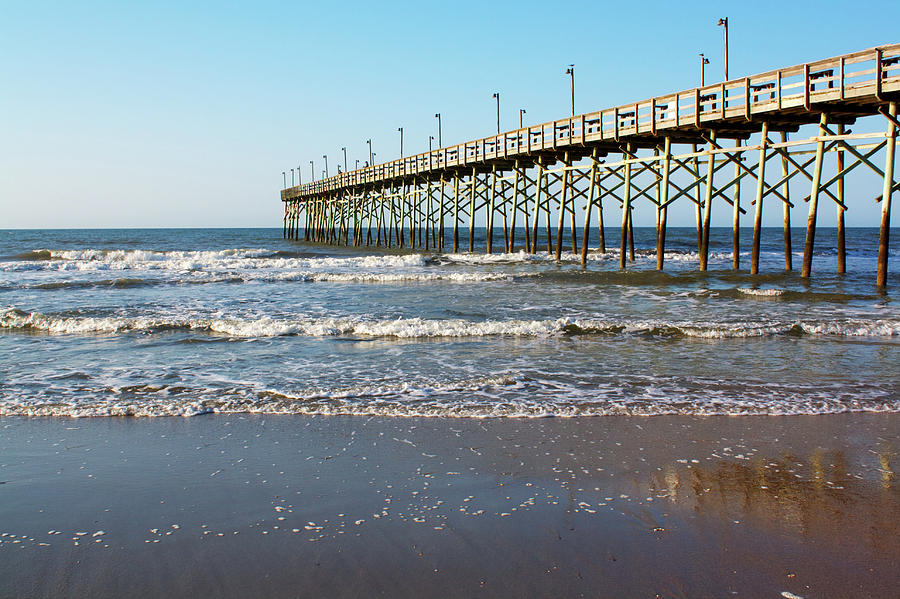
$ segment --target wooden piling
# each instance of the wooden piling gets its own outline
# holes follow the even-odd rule
[[[426,182],[426,213],[425,250],[427,251],[433,246],[433,242],[432,221],[433,223],[432,215],[432,191],[430,178]]]
[[[509,244],[508,217],[506,193],[507,185],[504,179],[500,178],[499,183],[500,187],[499,191],[500,201],[499,205],[502,209],[502,214],[503,220],[502,224],[504,235],[504,252],[508,252]]]
[[[844,188],[844,176],[841,174],[844,168],[844,153],[843,149],[839,149],[837,153],[837,167],[839,178],[837,182],[839,203],[836,207],[837,211],[837,268],[839,274],[844,274],[846,270],[845,220],[844,216],[845,208],[841,204],[845,205]],[[838,124],[837,129],[838,136],[844,134],[844,124]]]
[[[894,184],[893,178],[897,130],[894,120],[889,119],[889,124],[887,134],[886,159],[884,173],[882,200],[882,212],[880,228],[878,260],[877,266],[876,285],[879,289],[885,288],[887,283],[890,219],[892,193]],[[887,114],[895,120],[897,116],[897,102],[890,102]]]
[[[790,203],[783,202],[783,233],[785,266],[785,270],[789,272],[792,271],[792,248]],[[789,182],[786,178],[788,174],[788,159],[783,154],[782,159],[782,172],[784,180],[782,194],[789,202],[790,198],[790,189]],[[786,143],[789,135],[785,132],[781,132],[781,139],[782,143]]]
[[[453,253],[458,253],[459,249],[459,176],[457,172],[454,172],[454,201],[453,224]]]
[[[599,248],[601,254],[606,254],[605,231],[603,200],[603,192],[602,183],[603,179],[602,177],[597,181],[596,188],[596,198],[598,213],[598,224]]]
[[[629,227],[631,218],[631,166],[630,158],[632,157],[631,146],[629,143],[626,147],[626,155],[629,159],[625,165],[625,186],[623,204],[620,251],[620,258],[619,265],[622,270],[626,265],[626,253],[627,251]]]
[[[809,278],[811,273],[816,227],[818,194],[820,190],[822,166],[825,142],[823,138],[826,134],[825,128],[827,124],[827,115],[823,112],[820,117],[819,138],[816,144],[816,151],[809,203],[809,210],[802,268],[801,273],[801,278]]]
[[[557,262],[561,260],[561,253],[563,241],[564,221],[567,208],[567,202],[568,184],[570,173],[568,166],[568,153],[564,161],[562,180],[561,198],[559,206],[559,213],[557,233],[555,258]]]
[[[446,182],[444,173],[441,173],[440,182],[441,195],[440,196],[440,213],[438,226],[439,230],[438,245],[438,252],[444,252],[445,236],[445,221],[444,219],[446,211],[445,207],[446,205]]]
[[[715,155],[711,152],[713,143],[715,140],[715,131],[710,131],[709,137],[710,143],[709,152],[707,156],[707,178],[705,191],[702,242],[702,247],[699,258],[701,271],[706,271],[708,267],[709,245],[711,214],[711,204],[712,204]]]
[[[633,204],[630,208],[628,215],[628,239],[629,259],[632,263],[636,261],[635,252],[634,234],[633,217],[634,207]]]
[[[657,207],[658,221],[657,244],[657,270],[663,270],[666,235],[667,208],[669,191],[669,182],[671,162],[671,139],[666,137],[664,143],[662,172],[661,192],[659,196],[659,203]]]
[[[496,167],[492,167],[491,176],[491,183],[486,221],[487,225],[486,232],[486,254],[492,254],[493,230],[493,224],[495,205],[495,199],[497,179],[497,171]]]
[[[763,121],[761,134],[759,160],[757,168],[757,187],[755,201],[754,228],[751,254],[751,274],[758,274],[759,268],[763,200],[765,191],[765,177],[766,151],[768,140],[768,123]]]
[[[740,205],[740,179],[737,179],[741,174],[741,169],[740,164],[743,159],[742,144],[742,140],[736,140],[735,143],[737,161],[734,165],[734,175],[736,179],[734,184],[733,189],[733,245],[732,252],[733,270],[740,270],[740,225],[739,220],[741,208]]]
[[[528,252],[531,245],[531,232],[529,216],[529,211],[528,180],[523,172],[523,174],[522,212],[524,221],[525,245],[525,251]]]
[[[544,205],[546,228],[546,234],[547,252],[548,256],[552,255],[553,249],[551,214],[551,201],[553,197],[551,189],[551,183],[549,179],[549,174],[545,172],[544,177],[545,186],[544,195]]]
[[[584,232],[582,242],[581,262],[582,268],[586,267],[588,247],[590,235],[590,224],[592,208],[595,200],[597,171],[597,150],[595,149],[592,153],[588,196],[586,208],[584,227]],[[602,228],[602,214],[600,217],[600,225]]]
[[[401,194],[399,204],[399,238],[398,247],[402,249],[405,247],[405,230],[407,195],[407,184],[404,178],[401,182]]]
[[[473,167],[470,183],[470,195],[469,218],[469,239],[468,250],[470,253],[474,251],[474,233],[475,211],[475,197],[477,182],[477,173],[475,167]]]

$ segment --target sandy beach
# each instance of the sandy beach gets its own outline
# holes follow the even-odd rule
[[[887,597],[896,592],[900,495],[894,473],[900,417],[893,413],[776,417],[606,417],[571,419],[447,419],[218,415],[189,418],[119,419],[3,419],[0,445],[0,596],[9,597],[324,597],[388,596],[393,597],[721,597],[726,596]]]

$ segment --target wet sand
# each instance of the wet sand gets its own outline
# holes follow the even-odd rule
[[[0,597],[360,597],[726,597],[805,597],[896,596],[900,558],[900,485],[894,474],[900,442],[900,414],[845,414],[777,417],[612,417],[518,420],[209,415],[192,418],[2,419],[0,428]]]

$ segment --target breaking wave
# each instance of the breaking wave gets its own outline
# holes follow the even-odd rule
[[[116,270],[166,270],[181,271],[226,269],[241,271],[249,269],[264,269],[271,268],[300,270],[305,269],[371,269],[380,270],[426,266],[426,257],[417,254],[338,257],[292,257],[269,249],[235,249],[200,251],[103,250],[91,249],[67,250],[50,250],[42,249],[20,254],[17,260],[0,263],[0,271],[93,271]]]
[[[785,415],[855,412],[900,412],[900,400],[892,388],[877,385],[849,388],[842,384],[816,385],[742,381],[739,387],[727,382],[686,378],[619,375],[614,381],[568,382],[506,374],[498,376],[443,382],[434,381],[327,388],[286,389],[248,383],[233,383],[218,387],[194,387],[159,384],[81,385],[69,395],[18,393],[14,388],[0,393],[0,416],[53,416],[78,417],[127,416],[135,417],[190,416],[244,413],[273,414],[486,418],[501,417],[525,418],[548,417],[694,415]]]
[[[147,333],[178,330],[243,338],[290,336],[326,337],[333,336],[404,338],[408,339],[454,337],[585,335],[636,335],[714,339],[761,337],[776,335],[824,335],[866,337],[892,337],[900,335],[900,320],[894,319],[773,322],[742,322],[728,323],[649,320],[615,320],[563,318],[536,320],[483,320],[406,318],[376,319],[327,317],[323,318],[169,318],[161,316],[56,316],[10,308],[0,313],[0,329],[51,334],[96,334]]]

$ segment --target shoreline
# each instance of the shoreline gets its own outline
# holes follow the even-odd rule
[[[900,440],[900,413],[851,413],[808,416],[624,416],[522,419],[391,418],[354,416],[206,415],[202,418],[0,418],[0,523],[0,596],[347,596],[372,595],[429,597],[460,596],[776,596],[784,592],[800,596],[890,595],[900,554],[900,492],[894,473]]]

